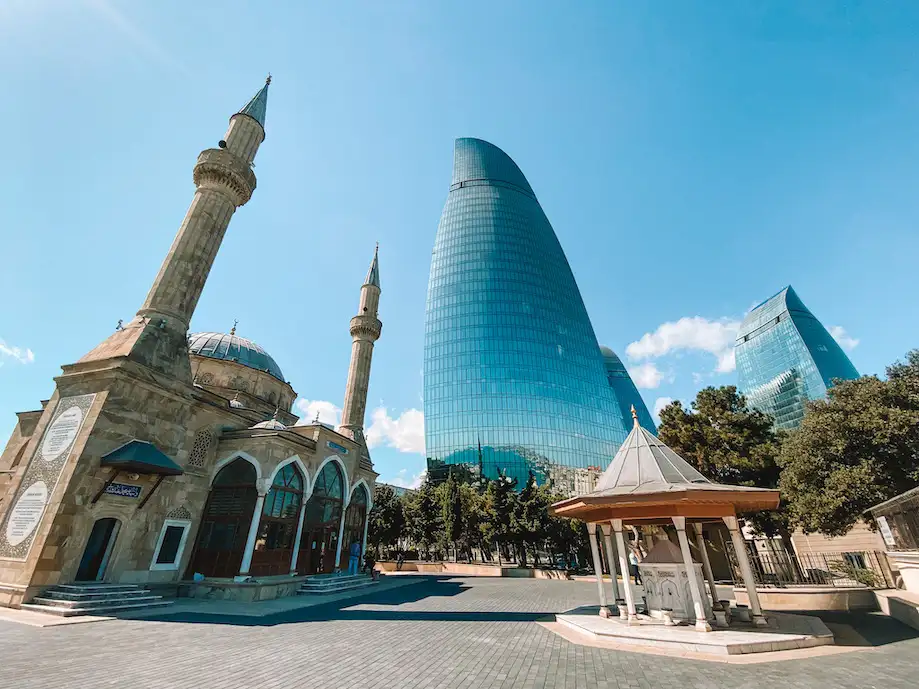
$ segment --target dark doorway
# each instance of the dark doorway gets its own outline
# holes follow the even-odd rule
[[[335,559],[342,516],[343,493],[343,477],[336,463],[328,462],[317,476],[313,492],[307,504],[297,566],[298,574],[331,573],[335,566]]]
[[[103,579],[110,555],[117,533],[119,522],[114,518],[104,518],[97,520],[94,524],[86,545],[76,576],[76,581],[99,581]]]
[[[255,467],[244,459],[237,459],[221,469],[215,478],[210,492],[187,576],[199,573],[207,577],[233,577],[239,573],[249,529],[258,495],[255,484],[257,477]]]

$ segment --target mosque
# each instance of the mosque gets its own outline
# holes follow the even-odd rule
[[[358,312],[351,320],[352,351],[340,426],[335,430],[316,421],[302,425],[290,410],[297,396],[278,364],[263,348],[235,333],[189,333],[190,321],[235,209],[248,202],[257,185],[252,163],[263,140],[269,80],[232,118],[222,141],[199,155],[193,174],[196,191],[174,241],[138,313],[77,362],[63,366],[53,394],[38,410],[22,412],[0,459],[0,531],[0,605],[19,607],[51,587],[86,582],[151,586],[183,581],[242,583],[345,569],[352,543],[365,544],[376,473],[362,432],[374,342],[382,334],[378,311],[381,288],[377,252],[361,288]]]

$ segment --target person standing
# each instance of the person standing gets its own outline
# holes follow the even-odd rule
[[[360,557],[361,546],[358,541],[354,541],[350,547],[349,567],[348,571],[349,575],[357,575]]]
[[[404,564],[404,554],[400,551],[398,554],[396,562],[397,571],[401,571]]]
[[[642,581],[639,568],[640,557],[639,557],[637,549],[633,548],[629,554],[629,561],[631,573],[632,576],[636,585],[641,585]]]

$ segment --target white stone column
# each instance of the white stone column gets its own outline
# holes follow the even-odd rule
[[[625,543],[623,535],[623,523],[621,519],[612,519],[611,524],[615,534],[620,570],[623,575],[623,579],[624,597],[626,601],[628,616],[628,623],[633,624],[638,622],[637,614],[631,587],[630,579],[628,575],[629,569]]]
[[[685,517],[673,517],[672,520],[676,528],[684,565],[686,569],[692,598],[695,617],[695,626],[698,631],[711,631],[711,627],[706,618],[704,604],[698,583],[686,531]]]
[[[695,534],[696,543],[699,550],[704,573],[710,590],[710,594],[713,602],[713,609],[717,607],[719,602],[709,556],[705,542],[702,533],[702,523],[695,523],[692,525]]]
[[[292,556],[290,570],[291,574],[295,574],[297,571],[297,563],[299,555],[300,545],[306,510],[306,500],[303,500],[303,496],[301,496],[301,503],[299,513],[298,523]]]
[[[722,518],[730,533],[732,542],[748,595],[754,623],[758,626],[767,626],[768,624],[762,612],[755,581],[744,538],[740,530],[736,516]]]
[[[335,560],[333,566],[333,573],[337,567],[340,569],[340,560],[342,545],[344,524],[347,507],[343,502],[342,512],[340,518],[340,524],[336,549]]]
[[[619,598],[619,594],[617,580],[617,576],[615,560],[616,558],[611,537],[611,525],[607,524],[601,524],[600,527],[602,531],[606,553],[606,558],[609,566],[612,583],[613,599],[614,604]]]
[[[588,523],[587,525],[594,568],[596,576],[600,603],[600,608],[599,612],[600,616],[609,618],[610,614],[602,579],[602,567],[596,535],[597,524],[593,523]]]
[[[367,509],[365,513],[364,523],[364,527],[362,540],[361,553],[362,559],[366,553],[367,540],[369,523],[370,509]],[[362,563],[363,562],[359,563],[359,568],[361,567]]]
[[[262,513],[266,495],[270,489],[270,486],[262,486],[262,479],[257,482],[258,497],[255,505],[247,539],[246,545],[240,568],[239,576],[245,576],[249,574],[250,567],[260,523],[260,518]]]

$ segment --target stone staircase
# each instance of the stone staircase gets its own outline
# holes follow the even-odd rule
[[[154,595],[148,590],[132,584],[115,584],[92,583],[88,584],[64,584],[53,586],[45,590],[41,596],[33,598],[31,602],[20,606],[23,609],[66,617],[85,615],[106,615],[116,612],[143,608],[169,606],[173,601],[164,599],[159,595]]]
[[[317,594],[326,594],[337,593],[367,587],[376,583],[369,575],[365,574],[350,575],[346,574],[328,574],[312,576],[305,580],[297,592],[298,595]]]

